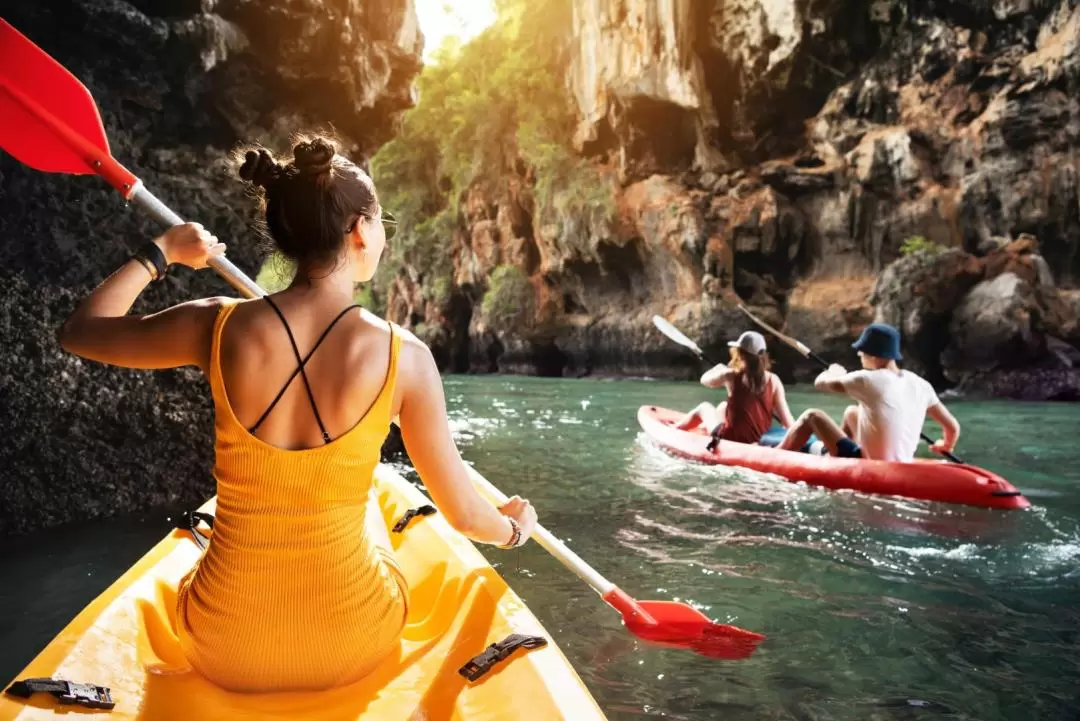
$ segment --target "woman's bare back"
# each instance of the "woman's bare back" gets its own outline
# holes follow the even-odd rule
[[[221,368],[230,406],[241,424],[252,430],[288,382],[279,401],[253,432],[261,441],[290,451],[325,445],[319,418],[332,442],[360,422],[376,400],[386,381],[390,358],[391,333],[389,324],[356,307],[348,311],[338,320],[304,366],[319,419],[315,413],[302,375],[296,372],[300,364],[290,342],[286,327],[270,303],[263,299],[244,302],[234,310],[224,330],[221,345]],[[322,334],[349,304],[331,307],[328,301],[298,298],[288,292],[271,297],[287,322],[302,359],[309,355]],[[395,415],[400,404],[400,397],[392,401]]]

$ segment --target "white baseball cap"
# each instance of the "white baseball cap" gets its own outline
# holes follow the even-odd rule
[[[764,338],[760,333],[753,331],[746,331],[735,341],[729,341],[727,346],[741,349],[748,353],[756,355],[766,351],[766,342]]]

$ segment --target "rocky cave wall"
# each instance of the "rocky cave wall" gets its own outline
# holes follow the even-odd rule
[[[452,243],[456,285],[444,307],[426,305],[404,270],[392,300],[410,299],[411,314],[441,332],[432,337],[447,367],[456,370],[692,377],[698,365],[651,328],[652,313],[666,315],[720,356],[723,340],[746,326],[732,305],[739,298],[831,358],[854,363],[849,344],[866,323],[894,312],[877,276],[900,256],[902,243],[913,236],[962,253],[976,262],[1025,233],[1037,239],[1036,254],[1050,270],[1041,295],[997,285],[1001,302],[1061,323],[1033,328],[1015,322],[1010,333],[1029,336],[1027,341],[1005,343],[993,364],[965,357],[982,353],[975,340],[950,343],[949,324],[965,295],[936,317],[934,334],[920,337],[911,365],[943,385],[956,384],[973,372],[1010,371],[1049,360],[1069,388],[1080,390],[1079,370],[1049,348],[1076,345],[1069,318],[1047,308],[1075,308],[1073,288],[1080,279],[1080,199],[1076,145],[1080,119],[1077,95],[1080,12],[1075,1],[722,0],[649,3],[632,0],[574,0],[574,52],[566,84],[582,119],[574,139],[579,152],[594,159],[610,189],[612,211],[577,212],[548,220],[538,217],[525,172],[473,189],[460,200],[461,220]],[[508,262],[523,267],[532,280],[534,317],[510,329],[492,328],[479,305],[493,269]],[[808,378],[814,369],[780,348],[774,353],[785,376]],[[912,279],[894,271],[886,279],[900,289]]]
[[[229,257],[253,277],[263,256],[252,228],[253,206],[241,184],[230,178],[226,157],[238,143],[257,141],[285,151],[292,131],[334,125],[350,155],[361,162],[392,135],[403,111],[415,103],[413,81],[420,69],[421,38],[411,0],[376,3],[215,0],[42,0],[2,3],[2,16],[80,78],[98,102],[114,155],[180,215],[203,223],[229,244]],[[79,518],[93,518],[163,504],[196,505],[212,492],[212,409],[207,388],[197,370],[146,372],[104,367],[61,352],[54,334],[79,297],[119,265],[130,250],[160,231],[97,178],[48,175],[29,169],[0,151],[0,357],[0,536]],[[143,295],[135,308],[146,311],[198,296],[236,294],[210,271],[195,273],[181,269]]]

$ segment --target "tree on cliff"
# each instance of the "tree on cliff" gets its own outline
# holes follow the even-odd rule
[[[435,63],[425,68],[418,82],[421,102],[406,115],[401,132],[372,159],[372,171],[384,205],[396,213],[401,223],[400,239],[391,244],[375,282],[379,297],[401,267],[407,265],[417,272],[426,297],[438,301],[449,291],[451,238],[458,224],[459,200],[466,189],[477,183],[498,183],[506,174],[518,171],[531,178],[540,178],[549,203],[554,190],[567,185],[575,171],[586,165],[569,150],[575,116],[564,82],[571,15],[570,0],[496,0],[497,21],[464,47],[451,41],[438,50]]]

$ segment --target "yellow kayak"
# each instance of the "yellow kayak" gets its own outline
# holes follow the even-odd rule
[[[175,630],[176,584],[202,553],[189,531],[177,530],[168,535],[78,615],[16,678],[50,678],[108,688],[113,708],[106,710],[62,703],[53,693],[39,692],[25,698],[6,693],[0,696],[0,721],[48,719],[73,711],[111,719],[158,721],[204,719],[273,719],[343,721],[374,719],[426,721],[541,719],[603,720],[604,715],[564,655],[531,612],[467,539],[452,529],[440,515],[414,516],[402,532],[390,534],[410,589],[409,613],[400,650],[371,675],[352,685],[321,692],[247,694],[224,691],[191,670],[179,648]],[[430,503],[426,496],[386,465],[376,471],[375,485],[387,527],[393,528],[407,511]],[[486,649],[513,634],[544,637],[547,646],[518,648],[472,681],[461,671],[472,659],[484,667]],[[200,511],[213,512],[213,498]]]

